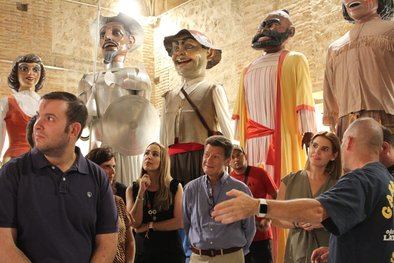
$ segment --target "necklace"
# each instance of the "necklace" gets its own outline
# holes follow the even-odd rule
[[[157,217],[156,218],[157,212],[157,210],[153,208],[154,194],[156,193],[152,192],[146,191],[148,214],[151,217],[152,221],[156,221]]]

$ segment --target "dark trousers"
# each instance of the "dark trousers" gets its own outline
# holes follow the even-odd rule
[[[190,181],[194,179],[199,177],[204,174],[202,168],[202,158],[204,150],[195,151],[177,154],[170,156],[171,164],[171,173],[172,177],[178,180],[184,186]]]
[[[265,239],[267,240],[256,241],[252,242],[252,243],[249,249],[251,251],[246,255],[245,256],[245,263],[272,263],[272,255],[271,248],[270,239]]]

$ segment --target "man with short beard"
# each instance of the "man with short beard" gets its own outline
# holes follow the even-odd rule
[[[182,84],[166,92],[163,96],[165,100],[163,108],[160,136],[162,144],[169,147],[169,153],[171,157],[171,174],[184,185],[202,174],[202,158],[205,139],[219,131],[219,127],[224,136],[230,139],[233,137],[230,121],[229,107],[226,94],[223,86],[205,79],[206,70],[216,66],[221,60],[221,50],[215,47],[210,39],[200,31],[183,29],[176,34],[164,38],[164,45],[168,54],[172,58],[175,68],[182,79]]]
[[[340,38],[331,43],[327,54],[323,93],[323,102],[324,106],[323,123],[335,130],[339,138],[342,138],[344,132],[352,121],[361,117],[372,117],[393,132],[394,128],[394,38],[394,21],[390,21],[394,12],[394,2],[390,0],[342,0],[343,17],[355,26]]]
[[[79,148],[75,145],[87,120],[87,110],[84,104],[72,94],[64,92],[52,92],[43,96],[40,101],[33,133],[35,147],[29,152],[8,162],[0,171],[0,260],[4,262],[112,262],[116,254],[117,231],[117,214],[112,192],[108,179],[104,172],[96,165],[84,158]]]
[[[302,149],[302,145],[308,145],[312,134],[315,130],[315,123],[314,104],[312,96],[312,87],[307,60],[303,54],[293,51],[287,51],[285,47],[287,40],[294,35],[295,29],[286,10],[279,10],[270,13],[261,23],[252,41],[252,48],[265,51],[262,55],[251,63],[243,70],[237,99],[234,109],[233,119],[236,120],[236,138],[245,149],[249,164],[253,166],[262,166],[273,178],[278,186],[282,177],[287,174],[301,169],[306,160],[306,156]],[[285,236],[279,242],[279,249],[284,248]],[[283,257],[283,251],[279,251],[278,259]]]

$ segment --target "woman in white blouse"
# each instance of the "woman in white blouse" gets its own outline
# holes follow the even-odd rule
[[[11,159],[29,151],[30,147],[26,139],[26,126],[31,117],[37,113],[40,97],[36,92],[42,88],[45,77],[45,70],[40,57],[33,54],[30,54],[18,57],[13,64],[11,72],[8,77],[8,85],[13,90],[13,94],[7,97],[3,97],[0,101],[0,154],[2,151],[7,133],[9,140],[9,147],[2,158],[3,162],[4,163]]]

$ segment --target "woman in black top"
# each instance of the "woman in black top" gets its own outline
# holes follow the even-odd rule
[[[135,262],[137,263],[172,262],[170,263],[184,262],[184,255],[178,230],[183,227],[182,218],[182,198],[183,190],[181,185],[176,179],[172,179],[170,172],[170,159],[166,148],[158,143],[151,143],[147,148],[144,154],[143,164],[140,177],[132,186],[128,188],[126,193],[127,205],[127,209],[134,220],[132,223],[136,233],[136,255]]]

